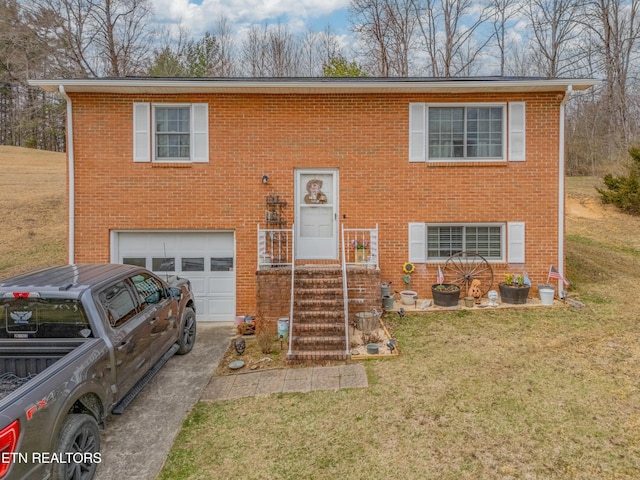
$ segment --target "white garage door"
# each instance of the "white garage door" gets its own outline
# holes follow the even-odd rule
[[[112,262],[143,266],[161,276],[168,275],[178,275],[191,281],[196,301],[197,319],[204,321],[232,321],[235,316],[235,271],[234,238],[233,232],[114,232],[112,255]]]

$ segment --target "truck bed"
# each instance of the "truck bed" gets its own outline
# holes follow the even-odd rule
[[[60,340],[32,340],[25,342],[11,340],[7,341],[0,341],[0,399],[4,398],[23,384],[42,372],[86,341],[85,339],[64,339]]]

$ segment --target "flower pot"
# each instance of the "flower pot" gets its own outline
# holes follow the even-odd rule
[[[416,299],[414,298],[417,297],[417,292],[409,290],[405,290],[400,292],[401,298],[402,303],[406,305],[411,305],[415,304]]]
[[[501,300],[503,303],[514,304],[526,304],[530,288],[529,285],[520,286],[516,285],[511,285],[500,283],[499,286]]]
[[[538,289],[539,295],[542,305],[553,305],[553,302],[555,293],[555,289],[554,285],[550,284],[539,284]]]
[[[464,304],[466,308],[473,308],[475,302],[475,298],[471,296],[466,296],[468,297],[464,297]]]
[[[432,286],[432,295],[434,304],[438,306],[449,307],[457,306],[461,291],[459,286],[454,284],[436,284]]]

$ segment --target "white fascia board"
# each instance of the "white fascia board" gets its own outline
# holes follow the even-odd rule
[[[370,78],[366,80],[352,79],[318,79],[314,78],[300,79],[243,79],[153,79],[149,78],[29,80],[29,84],[47,91],[56,92],[62,84],[67,93],[78,93],[83,92],[168,94],[173,93],[254,93],[277,94],[308,93],[326,94],[337,93],[429,93],[512,92],[541,92],[556,91],[564,93],[568,86],[572,85],[574,90],[584,90],[602,83],[598,80],[590,79],[497,79],[490,77],[486,79],[437,79],[399,78],[391,80]]]

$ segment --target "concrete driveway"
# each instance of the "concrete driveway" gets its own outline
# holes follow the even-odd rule
[[[168,453],[183,423],[191,408],[198,400],[230,343],[235,333],[233,323],[198,323],[196,343],[192,352],[183,356],[175,356],[168,362],[125,411],[123,415],[108,417],[107,426],[102,435],[102,461],[97,470],[95,480],[113,480],[123,478],[130,480],[154,480],[163,466]]]

